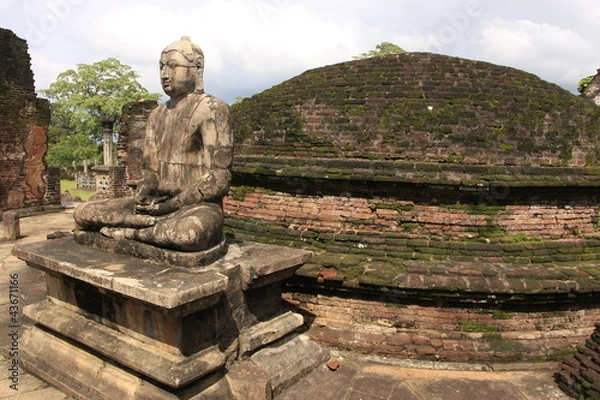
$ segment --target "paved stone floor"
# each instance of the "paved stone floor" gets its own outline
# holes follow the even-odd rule
[[[373,400],[378,399],[401,400],[546,400],[553,399],[566,400],[570,398],[557,388],[553,375],[557,368],[555,364],[470,365],[462,364],[420,363],[394,359],[388,359],[332,350],[332,359],[339,362],[339,368],[333,372],[325,366],[314,371],[295,385],[277,396],[277,400]],[[71,210],[21,218],[21,238],[16,241],[0,240],[0,342],[3,357],[0,357],[0,368],[3,372],[0,388],[0,399],[39,400],[72,400],[69,396],[22,370],[18,370],[18,391],[11,388],[10,371],[12,357],[7,358],[11,340],[10,335],[14,329],[21,331],[24,327],[13,328],[9,309],[11,274],[18,274],[18,288],[20,296],[18,305],[20,309],[45,297],[45,285],[41,273],[28,267],[21,261],[10,255],[11,247],[17,243],[21,244],[45,240],[47,235],[59,231],[70,231],[73,226]],[[18,322],[27,325],[27,321],[19,314]],[[4,236],[0,227],[0,238]]]

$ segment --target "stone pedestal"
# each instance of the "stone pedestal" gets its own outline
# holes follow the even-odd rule
[[[229,242],[227,255],[203,268],[184,268],[165,263],[152,262],[124,254],[116,254],[76,243],[71,237],[15,247],[12,253],[30,266],[46,272],[48,295],[45,301],[24,308],[25,312],[36,324],[24,334],[22,362],[27,369],[72,394],[95,399],[240,399],[247,395],[249,387],[257,388],[257,399],[269,398],[327,359],[328,353],[304,336],[293,332],[304,323],[302,315],[281,311],[281,283],[312,256],[308,251],[246,242]]]

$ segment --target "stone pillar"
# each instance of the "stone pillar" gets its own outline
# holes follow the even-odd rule
[[[53,167],[49,167],[47,171],[46,180],[47,184],[47,188],[45,196],[45,204],[61,204],[60,176],[61,172],[59,168]]]
[[[115,120],[114,117],[106,116],[102,116],[101,120],[103,131],[103,156],[104,166],[113,166],[112,155],[112,141],[113,129]]]
[[[7,211],[2,214],[5,232],[6,239],[11,240],[17,240],[20,236],[20,219],[18,213],[11,211]]]

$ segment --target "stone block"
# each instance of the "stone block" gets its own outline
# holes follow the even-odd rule
[[[25,307],[25,314],[37,323],[46,327],[90,348],[103,355],[168,386],[176,388],[182,387],[203,376],[207,375],[225,365],[225,358],[222,352],[215,346],[210,346],[189,357],[166,351],[164,346],[152,343],[147,340],[143,341],[124,334],[73,311],[47,301]]]
[[[174,389],[144,379],[140,376],[116,365],[111,361],[91,352],[87,348],[79,346],[74,342],[66,341],[59,336],[33,326],[26,330],[22,338],[23,350],[21,359],[24,367],[30,372],[56,387],[77,398],[100,400],[112,400],[116,399],[127,400],[177,400],[181,399],[194,400],[233,399],[223,372],[215,372],[206,378],[195,382],[182,389]]]
[[[277,394],[298,381],[302,377],[307,373],[325,362],[329,359],[329,352],[319,346],[304,335],[300,335],[276,347],[269,347],[258,351],[250,357],[250,362],[264,369],[270,378],[273,394]]]
[[[303,324],[303,316],[289,312],[281,315],[281,282],[312,257],[308,251],[246,242],[229,243],[227,255],[212,264],[198,268],[187,268],[142,259],[78,244],[71,237],[42,242],[15,246],[12,253],[32,267],[46,272],[48,299],[25,307],[25,314],[37,324],[25,333],[23,363],[32,373],[78,397],[100,399],[266,399],[299,379],[327,357],[327,352],[306,337],[295,337],[292,332]],[[251,358],[235,359],[254,352]],[[233,375],[226,379],[229,367]],[[252,366],[248,371],[242,364]]]
[[[272,391],[270,377],[264,369],[248,362],[236,363],[228,369],[227,378],[233,398],[237,400],[272,400]]]
[[[184,252],[161,248],[133,240],[125,239],[116,239],[108,238],[97,232],[81,231],[76,231],[74,236],[77,243],[94,247],[101,250],[130,255],[136,257],[190,268],[194,268],[210,264],[222,257],[227,253],[227,242],[225,238],[217,245],[205,251],[191,252]]]
[[[258,323],[242,331],[239,337],[240,344],[239,355],[242,356],[257,349],[273,342],[292,332],[304,324],[304,319],[302,315],[296,313],[288,312],[271,320]]]

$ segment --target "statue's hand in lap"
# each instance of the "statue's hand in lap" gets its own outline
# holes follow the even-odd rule
[[[146,214],[154,216],[158,216],[168,214],[176,210],[178,208],[173,197],[167,196],[154,197],[146,196],[141,196],[137,198],[137,203],[135,206],[135,211],[139,214]]]

